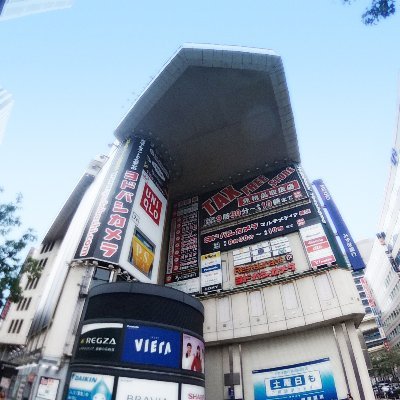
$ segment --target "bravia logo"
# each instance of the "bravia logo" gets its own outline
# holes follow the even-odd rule
[[[158,340],[153,340],[141,338],[142,339],[135,339],[135,348],[137,352],[152,353],[156,353],[164,356],[172,352],[170,342],[167,342],[163,341],[159,342]]]
[[[80,344],[103,344],[116,345],[116,341],[115,338],[103,337],[89,337],[81,339]]]

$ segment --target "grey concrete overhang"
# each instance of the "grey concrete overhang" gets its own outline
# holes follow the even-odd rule
[[[71,220],[75,213],[78,206],[87,190],[93,181],[95,177],[91,174],[85,173],[81,178],[69,197],[58,214],[44,238],[42,243],[48,243],[56,240],[62,238],[65,234],[70,224]]]
[[[229,182],[233,182],[289,162],[301,162],[291,106],[281,58],[270,50],[227,46],[187,44],[180,48],[148,86],[120,123],[114,134],[120,141],[135,135],[151,139],[156,145],[171,171],[173,178],[170,187],[171,197],[176,198],[189,193],[200,193]]]

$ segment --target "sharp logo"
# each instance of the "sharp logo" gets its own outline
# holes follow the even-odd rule
[[[205,400],[205,395],[203,394],[189,393],[188,395],[188,399],[191,400]]]
[[[135,339],[135,348],[136,352],[151,353],[156,353],[164,356],[171,353],[172,351],[170,342],[161,341],[155,340],[146,339],[140,338],[142,339]]]
[[[80,344],[101,344],[116,345],[116,341],[115,338],[103,337],[87,337],[80,340]]]

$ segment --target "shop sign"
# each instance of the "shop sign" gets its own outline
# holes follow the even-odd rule
[[[291,365],[267,369],[256,370],[252,371],[254,390],[254,400],[282,400],[291,399],[295,400],[312,399],[337,400],[338,399],[334,380],[329,358],[325,358],[317,360]]]
[[[205,228],[222,224],[287,205],[308,198],[308,196],[300,177],[294,166],[289,166],[267,174],[262,174],[250,180],[243,181],[206,194],[201,196],[200,201],[201,206],[200,213],[200,227]]]
[[[324,231],[322,224],[318,223],[313,225],[305,227],[300,229],[300,235],[306,250],[306,253],[310,262],[312,268],[316,268],[325,265],[334,263],[336,261],[331,247]]]
[[[115,399],[120,400],[177,400],[179,395],[179,384],[174,382],[168,382],[153,380],[141,379],[125,377],[119,377],[118,382],[117,391]]]
[[[181,349],[180,336],[179,332],[156,327],[139,325],[127,325],[125,332],[125,337],[122,355],[122,361],[133,364],[148,365],[175,368],[179,368]]]
[[[118,361],[121,345],[121,340],[123,329],[123,323],[95,323],[91,324],[84,324],[78,342],[75,355],[75,359],[84,359],[102,361]]]
[[[201,289],[202,293],[209,293],[217,291],[222,289],[222,273],[221,256],[220,252],[216,252],[208,254],[201,256]]]
[[[167,265],[165,279],[165,283],[169,286],[175,287],[187,293],[198,293],[200,289],[199,272],[198,247],[198,197],[194,197],[173,204],[173,213],[171,221],[171,225]],[[185,285],[175,285],[176,283],[189,280],[192,282]]]
[[[122,246],[137,190],[138,182],[144,166],[145,156],[149,148],[149,143],[143,139],[135,138],[122,144],[97,198],[90,214],[87,224],[75,255],[75,259],[94,259],[114,264],[118,264]]]
[[[296,207],[246,222],[238,224],[232,227],[220,229],[210,232],[201,235],[201,253],[206,254],[218,251],[224,252],[230,250],[239,248],[277,237],[286,235],[312,223],[312,221],[319,218],[310,203],[305,205]]]
[[[205,355],[205,349],[204,342],[200,339],[196,337],[187,334],[183,334],[182,357],[182,361],[181,368],[185,370],[189,370],[195,372],[204,373]]]
[[[205,400],[205,388],[197,385],[182,384],[181,387],[181,395],[180,399],[183,400]]]
[[[49,377],[42,376],[40,379],[39,385],[36,397],[36,399],[41,400],[55,400],[56,398],[60,380]]]
[[[111,400],[113,388],[114,378],[113,376],[76,372],[72,372],[67,395],[67,400],[81,400],[94,399]]]

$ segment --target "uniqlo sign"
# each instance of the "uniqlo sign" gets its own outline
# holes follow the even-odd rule
[[[162,202],[160,200],[147,183],[146,183],[144,187],[143,194],[140,203],[141,206],[156,224],[159,225],[162,206]]]

